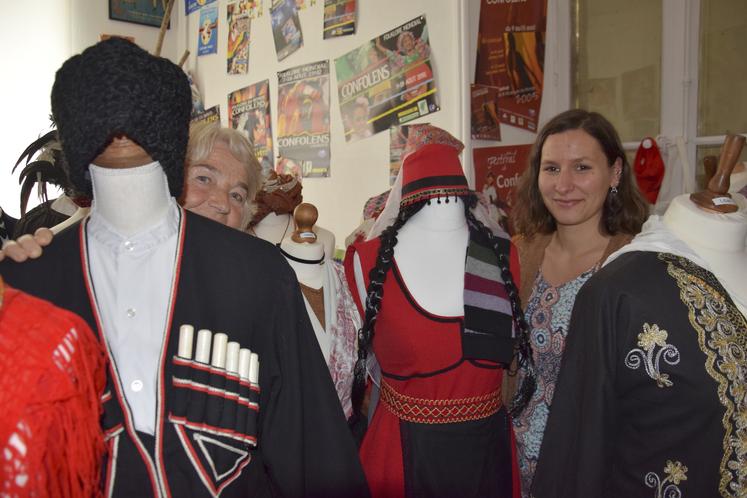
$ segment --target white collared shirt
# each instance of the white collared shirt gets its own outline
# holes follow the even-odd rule
[[[167,214],[161,222],[152,228],[129,237],[121,236],[93,207],[87,227],[88,252],[91,276],[104,335],[111,353],[125,398],[133,416],[134,427],[139,431],[151,434],[155,433],[157,383],[160,354],[162,350],[173,277],[180,215],[178,206],[172,197]]]

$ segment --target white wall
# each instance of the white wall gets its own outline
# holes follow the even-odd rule
[[[358,28],[355,35],[329,40],[322,40],[323,0],[299,13],[305,42],[303,47],[279,63],[274,49],[267,1],[264,16],[252,22],[249,71],[248,75],[226,76],[226,0],[219,0],[219,25],[218,54],[200,57],[192,56],[189,62],[203,95],[205,107],[220,105],[223,124],[227,125],[227,94],[232,91],[265,79],[270,79],[273,134],[276,130],[277,72],[294,66],[326,59],[333,65],[334,59],[386,31],[422,14],[426,16],[441,110],[413,122],[429,122],[447,130],[467,143],[468,148],[463,157],[468,178],[472,177],[469,132],[469,101],[465,100],[473,75],[480,0],[359,0]],[[333,231],[340,247],[346,236],[360,223],[363,204],[370,197],[388,189],[389,135],[384,132],[358,142],[348,143],[344,140],[333,67],[331,67],[331,176],[327,178],[307,178],[303,180],[304,200],[316,205],[320,213],[319,224]],[[564,54],[558,54],[557,31],[569,28],[558,26],[557,6],[569,13],[567,0],[550,0],[548,27],[548,62],[545,81],[546,90],[540,119],[545,120],[560,107],[566,108],[568,99],[557,96],[568,90],[559,86],[558,67],[568,55],[567,42]],[[502,144],[531,143],[535,134],[504,125]],[[199,12],[189,16],[187,25],[189,49],[196,54]],[[493,142],[478,142],[478,146],[497,145]]]
[[[98,41],[101,33],[133,36],[138,44],[151,52],[155,47],[158,28],[108,20],[108,0],[37,0],[33,2],[3,2],[3,28],[0,32],[0,46],[4,47],[2,58],[3,75],[0,79],[0,95],[4,97],[3,118],[0,122],[0,207],[16,218],[20,215],[18,174],[11,176],[11,169],[21,152],[36,138],[49,130],[50,94],[56,71],[66,59]],[[176,62],[186,46],[185,37],[179,37],[179,21],[184,22],[183,1],[177,0],[172,17],[172,29],[168,31],[163,46],[162,55]],[[35,193],[31,194],[28,209],[38,204]],[[56,197],[57,193],[49,192],[50,197]]]
[[[134,37],[137,44],[150,52],[154,51],[158,35],[159,28],[109,19],[109,0],[67,0],[71,5],[71,15],[69,19],[72,36],[72,53],[78,53],[99,41],[100,34],[120,35]],[[179,35],[180,31],[180,21],[184,16],[184,0],[176,0],[172,11],[171,26],[164,39],[161,55],[177,62],[183,50],[183,44]]]
[[[28,2],[3,2],[3,28],[0,32],[0,47],[2,47],[2,76],[0,80],[0,94],[3,98],[3,118],[0,122],[0,206],[15,218],[20,215],[18,175],[11,177],[11,170],[18,157],[28,144],[49,129],[50,93],[55,71],[71,53],[71,30],[68,22],[70,10],[69,2],[57,0],[42,0],[34,3],[33,10]],[[30,206],[35,205],[36,196],[32,193]],[[33,22],[29,21],[33,13]]]
[[[469,84],[473,79],[480,0],[359,0],[358,28],[356,35],[328,40],[322,40],[323,0],[299,13],[305,42],[300,50],[278,63],[272,38],[267,0],[264,16],[253,22],[249,75],[227,76],[225,66],[226,40],[226,0],[220,0],[218,54],[196,58],[199,12],[185,17],[183,0],[177,0],[172,16],[172,28],[167,34],[162,54],[176,62],[187,47],[193,54],[185,65],[195,73],[206,107],[219,104],[225,126],[229,92],[264,79],[270,79],[273,133],[276,129],[277,72],[300,64],[337,57],[392,28],[422,14],[426,14],[441,110],[414,122],[430,122],[447,130],[468,144],[463,159],[467,176],[471,178],[471,147],[532,143],[534,133],[503,125],[501,143],[469,140]],[[101,33],[134,36],[137,43],[151,51],[155,46],[158,29],[109,19],[107,0],[45,0],[35,10],[35,37],[25,36],[29,9],[20,2],[10,2],[3,13],[8,29],[0,33],[1,40],[17,49],[6,51],[4,68],[12,77],[0,78],[0,85],[12,107],[2,125],[3,146],[0,150],[0,205],[13,214],[18,215],[17,178],[10,178],[10,167],[25,146],[46,128],[49,111],[49,94],[55,71],[66,57],[96,42]],[[370,197],[388,189],[389,136],[385,132],[351,144],[344,141],[333,66],[331,68],[331,178],[304,178],[304,199],[318,206],[320,214],[319,224],[333,231],[339,246],[360,221],[363,203]],[[548,0],[547,57],[545,68],[545,88],[539,124],[569,106],[570,44],[570,0]],[[39,72],[33,77],[24,77],[32,71]]]
[[[430,122],[446,129],[459,137],[461,114],[460,94],[461,75],[455,70],[460,52],[457,18],[460,3],[453,0],[359,0],[358,28],[356,35],[328,40],[322,40],[323,0],[299,13],[304,39],[304,47],[278,63],[272,36],[268,1],[264,16],[252,22],[249,68],[248,75],[226,75],[226,0],[220,0],[218,54],[200,57],[192,56],[189,63],[195,74],[206,108],[220,103],[223,124],[227,125],[227,96],[229,92],[264,79],[269,79],[274,134],[277,120],[277,72],[300,64],[330,59],[330,74],[331,154],[331,176],[327,178],[304,178],[303,183],[304,201],[316,204],[320,214],[318,224],[334,232],[339,247],[360,221],[364,202],[370,197],[388,189],[389,134],[384,132],[366,139],[350,143],[345,143],[339,109],[333,60],[384,32],[425,13],[434,60],[441,110],[414,122]],[[190,51],[196,53],[199,13],[195,12],[188,19]]]

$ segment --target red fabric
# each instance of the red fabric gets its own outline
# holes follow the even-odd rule
[[[0,416],[0,446],[5,457],[0,465],[0,495],[16,497],[94,497],[102,495],[99,488],[100,466],[105,449],[99,422],[102,408],[100,397],[105,385],[105,362],[103,352],[87,324],[78,316],[6,286],[0,316]]]
[[[656,142],[653,138],[648,137],[643,140],[636,153],[634,165],[634,171],[639,188],[644,196],[650,204],[655,204],[657,199],[664,175],[665,170],[663,160]],[[648,140],[651,146],[646,149],[643,144]]]
[[[396,261],[384,284],[384,297],[378,317],[373,343],[373,350],[383,371],[403,376],[439,370],[459,361],[462,355],[460,331],[461,321],[439,321],[444,318],[431,314],[408,300],[409,291],[398,284],[393,272],[397,272]],[[399,419],[379,402],[361,447],[360,456],[373,498],[396,498],[405,496],[403,461]],[[455,368],[431,377],[402,380],[387,378],[387,383],[400,394],[425,399],[454,399],[485,395],[500,388],[504,370],[478,368],[468,362],[464,362]],[[374,266],[380,242],[378,238],[349,248],[346,257],[346,274],[352,286],[355,286],[352,266],[353,254],[358,251],[367,286],[368,280],[367,272]],[[518,476],[515,459],[515,448],[512,447],[512,464],[513,498],[520,497]]]

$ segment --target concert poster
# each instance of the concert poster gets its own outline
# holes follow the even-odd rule
[[[249,140],[262,167],[263,178],[273,169],[274,162],[269,93],[269,80],[265,80],[235,91],[228,94],[228,118],[230,127],[241,131]]]
[[[528,0],[520,2],[497,2],[489,0],[481,0],[475,84],[496,87],[499,95],[499,117],[502,123],[536,132],[538,121],[543,89],[545,50],[545,36],[547,12],[547,0]]]
[[[278,100],[277,139],[279,155],[288,160],[299,169],[302,177],[330,177],[329,62],[325,60],[295,67],[278,73]],[[285,174],[288,171],[278,171]]]
[[[488,207],[490,216],[504,228],[509,234],[513,234],[510,218],[511,209],[514,204],[514,191],[520,177],[528,165],[532,144],[520,145],[479,148],[473,149],[473,160],[475,179],[475,189],[478,196]]]
[[[339,99],[346,141],[356,141],[439,110],[437,87],[431,63],[431,53],[425,16],[420,16],[370,41],[335,60]]]

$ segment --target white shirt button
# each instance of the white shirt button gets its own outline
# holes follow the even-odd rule
[[[134,318],[136,315],[136,309],[134,308],[131,308],[127,309],[126,313],[129,318]]]
[[[124,242],[124,246],[126,250],[130,251],[134,250],[135,246],[135,242],[134,244],[133,242],[128,240]]]
[[[131,386],[132,391],[136,392],[140,392],[143,388],[143,382],[140,380],[134,380],[131,384],[130,388]]]

